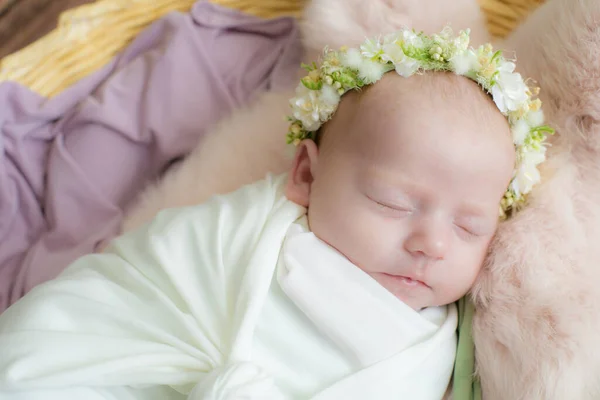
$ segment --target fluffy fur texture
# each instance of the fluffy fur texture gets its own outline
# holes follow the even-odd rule
[[[583,400],[600,398],[600,294],[598,287],[600,279],[600,176],[600,3],[596,0],[551,0],[539,9],[504,43],[503,47],[516,50],[521,72],[537,80],[540,86],[548,120],[557,130],[544,172],[544,183],[536,188],[527,209],[500,228],[485,269],[473,291],[477,313],[474,323],[474,334],[479,371],[486,400],[505,399]]]
[[[127,214],[122,229],[128,231],[151,220],[161,209],[202,203],[214,194],[231,192],[241,186],[264,178],[267,172],[282,173],[288,169],[292,158],[284,139],[289,123],[284,117],[289,110],[288,100],[293,95],[293,91],[280,93],[265,93],[250,106],[236,111],[232,116],[224,120],[205,136],[201,142],[185,160],[169,170],[162,180],[148,188]]]
[[[307,48],[319,52],[326,46],[333,48],[338,48],[343,45],[354,46],[363,42],[365,38],[374,36],[384,32],[391,32],[403,27],[410,27],[428,34],[438,33],[447,23],[456,31],[467,28],[471,28],[471,40],[474,45],[479,45],[489,41],[490,37],[485,24],[485,19],[476,1],[472,0],[455,0],[451,2],[440,0],[334,0],[330,1],[314,0],[306,8],[302,28],[305,43]]]
[[[484,270],[473,291],[477,313],[474,324],[478,368],[486,400],[572,399],[583,400],[600,398],[600,291],[597,287],[600,276],[600,194],[600,2],[596,0],[549,0],[548,4],[539,9],[501,47],[517,50],[521,72],[536,79],[541,86],[547,119],[559,132],[552,140],[550,159],[543,168],[544,183],[535,188],[528,208],[501,226],[493,245]],[[128,230],[150,219],[162,208],[199,203],[213,194],[226,192],[263,177],[266,171],[281,172],[289,166],[283,139],[288,124],[280,117],[287,112],[288,93],[265,95],[249,108],[236,113],[203,139],[197,149],[157,185],[150,188],[128,216],[124,229]],[[314,0],[307,10],[304,26],[306,47],[319,50],[326,42],[332,46],[355,44],[376,33],[406,25],[429,32],[438,30],[449,21],[455,29],[471,26],[475,45],[488,39],[479,9],[474,0],[461,0],[453,3],[442,0]]]

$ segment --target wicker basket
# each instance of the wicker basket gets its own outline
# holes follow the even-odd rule
[[[196,0],[97,0],[96,2],[75,8],[62,14],[56,29],[46,36],[20,51],[0,61],[0,81],[7,80],[17,81],[44,96],[53,96],[104,65],[150,23],[171,11],[188,11]],[[509,33],[518,23],[524,17],[544,0],[479,0],[482,8],[487,17],[489,29],[493,36],[502,37]],[[212,2],[263,17],[273,17],[285,15],[298,16],[306,0],[211,0]]]

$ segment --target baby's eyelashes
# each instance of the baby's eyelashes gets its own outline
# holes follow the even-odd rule
[[[483,236],[472,229],[462,226],[455,224],[454,225],[455,228],[458,233],[459,237],[466,240],[474,239],[478,237]]]
[[[458,232],[463,238],[470,239],[481,237],[488,236],[492,230],[484,222],[476,221],[466,221],[464,222],[460,221],[456,221],[453,223]]]
[[[414,207],[406,204],[397,203],[393,203],[389,201],[378,200],[371,197],[367,196],[374,204],[376,204],[379,209],[386,212],[400,216],[408,215],[414,211]]]
[[[495,232],[495,223],[489,222],[486,217],[477,215],[459,215],[452,217],[450,213],[444,213],[444,216],[439,220],[440,224],[437,229],[443,229],[454,230],[458,237],[463,240],[470,241],[489,236]],[[413,205],[410,201],[398,196],[391,198],[380,195],[375,195],[371,193],[364,193],[369,202],[375,206],[381,215],[392,218],[402,218],[419,214],[420,206]]]
[[[412,209],[406,207],[402,207],[394,205],[390,205],[382,203],[378,203],[381,208],[387,211],[404,215],[408,215],[408,214],[412,213]]]

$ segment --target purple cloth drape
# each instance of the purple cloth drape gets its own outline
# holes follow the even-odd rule
[[[188,153],[210,126],[261,91],[291,87],[302,53],[297,24],[290,18],[264,20],[199,0],[189,14],[172,13],[155,22],[106,66],[55,97],[46,99],[15,83],[3,82],[0,88],[0,312],[36,285],[54,277],[76,258],[93,251],[98,243],[115,235],[122,219],[123,209],[148,180],[154,178],[172,160]]]

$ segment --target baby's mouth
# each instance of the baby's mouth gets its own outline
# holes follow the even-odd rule
[[[420,286],[425,287],[429,287],[426,283],[414,277],[400,275],[396,275],[384,273],[384,275],[386,275],[391,278],[407,286],[411,287],[415,287],[415,288]]]
[[[409,277],[407,277],[399,276],[399,279],[403,281],[406,284],[410,286],[416,286],[420,283],[422,283],[421,281],[413,279]]]

